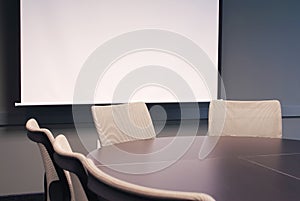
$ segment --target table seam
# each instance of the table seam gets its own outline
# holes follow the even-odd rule
[[[248,158],[261,157],[276,156],[285,156],[300,155],[300,153],[296,152],[294,153],[285,153],[271,154],[266,154],[252,155],[244,156],[240,156],[238,157],[244,158]]]
[[[268,166],[264,165],[260,163],[246,158],[238,157],[240,159],[248,162],[261,167],[264,168],[265,168],[272,171],[283,175],[289,177],[300,181],[300,178],[289,174],[284,172]]]

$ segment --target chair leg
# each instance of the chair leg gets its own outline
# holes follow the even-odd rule
[[[47,201],[47,196],[48,192],[47,183],[46,173],[44,173],[44,201]]]
[[[63,185],[63,183],[61,181],[57,180],[56,181],[52,181],[49,186],[49,193],[50,201],[70,201],[71,199],[68,187]]]
[[[55,180],[57,181],[52,181],[49,186],[49,193],[50,201],[64,201],[64,192],[62,191],[63,187],[59,180]]]

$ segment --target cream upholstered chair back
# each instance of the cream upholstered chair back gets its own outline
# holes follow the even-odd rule
[[[53,146],[54,139],[53,135],[49,129],[41,128],[36,120],[32,118],[27,121],[26,126],[28,138],[37,143],[41,153],[42,158],[45,171],[44,184],[45,200],[49,201],[64,200],[69,200],[74,201],[74,195],[73,188],[70,177],[69,172],[65,171],[60,168],[54,163],[53,156],[54,151]]]
[[[209,135],[237,136],[259,137],[263,137],[282,138],[282,122],[281,109],[280,102],[276,100],[254,101],[236,101],[218,100],[214,100],[210,102],[209,111],[209,125],[208,131]]]
[[[149,112],[145,103],[139,102],[134,103],[130,103],[117,105],[101,106],[93,106],[91,108],[94,121],[100,140],[101,146],[105,146],[123,142],[146,139],[155,138],[156,134],[154,128]]]
[[[56,137],[53,145],[55,153],[54,154],[54,159],[57,164],[63,169],[69,171],[71,176],[74,189],[75,200],[78,201],[91,201],[96,200],[96,195],[88,189],[87,184],[87,173],[81,162],[81,158],[85,159],[85,158],[82,154],[76,153],[73,152],[71,147],[67,139],[64,135],[61,134]]]

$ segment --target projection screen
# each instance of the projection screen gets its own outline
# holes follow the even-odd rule
[[[86,103],[118,103],[134,101],[143,101],[149,103],[184,102],[205,102],[217,98],[219,11],[219,0],[214,0],[22,0],[20,9],[21,15],[21,102],[16,105],[51,105],[74,104],[74,94],[81,94],[93,93],[81,99]]]

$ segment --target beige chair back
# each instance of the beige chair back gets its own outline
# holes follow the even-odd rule
[[[53,135],[51,131],[45,128],[41,128],[36,120],[32,118],[28,120],[26,124],[26,128],[28,131],[28,137],[33,141],[37,143],[41,153],[42,158],[45,171],[45,196],[47,201],[54,201],[54,200],[60,192],[64,196],[68,196],[70,201],[75,201],[74,196],[73,186],[71,180],[69,172],[65,171],[61,169],[54,163],[53,158],[53,151],[54,153],[53,147],[54,139]],[[60,190],[54,186],[61,186],[59,183],[63,185],[69,185],[67,186],[62,186]],[[52,188],[55,188],[57,192],[53,192]]]
[[[138,102],[136,103],[132,103],[116,105],[102,106],[92,106],[92,113],[94,121],[99,137],[101,146],[105,146],[128,141],[148,139],[155,138],[156,134],[154,128],[149,112],[145,103]]]
[[[214,100],[210,102],[209,113],[209,123],[208,134],[214,136],[238,136],[259,137],[263,137],[282,138],[282,122],[281,109],[280,102],[276,100],[256,101],[236,101],[218,100]]]
[[[87,173],[81,162],[81,158],[85,159],[85,158],[82,154],[76,153],[73,152],[71,147],[67,139],[64,135],[61,134],[56,137],[53,145],[55,153],[54,154],[54,159],[57,165],[61,167],[62,169],[66,170],[70,173],[72,180],[73,185],[75,190],[74,191],[75,198],[76,201],[80,201],[97,200],[96,198],[97,196],[88,189],[87,184]]]

